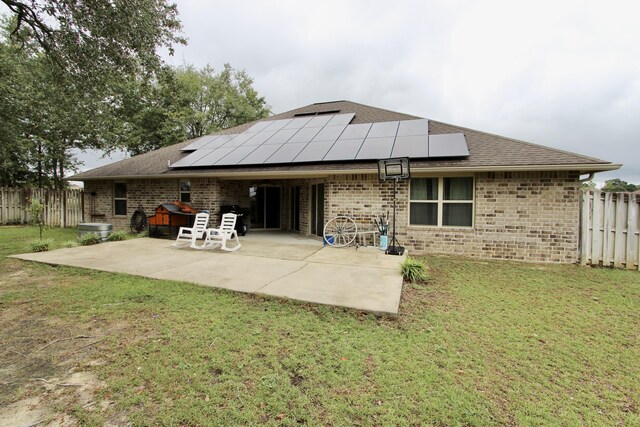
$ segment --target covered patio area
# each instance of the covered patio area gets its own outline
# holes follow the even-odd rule
[[[236,291],[282,297],[315,303],[339,306],[381,313],[398,314],[403,279],[398,269],[403,257],[388,256],[375,247],[347,248],[324,247],[321,241],[286,232],[251,232],[241,238],[242,247],[238,252],[202,251],[185,248],[180,249],[174,248],[169,240],[142,238],[118,242],[108,242],[97,245],[63,249],[47,252],[16,255],[15,258],[57,265],[65,265],[111,272],[124,273],[165,280],[176,280]]]

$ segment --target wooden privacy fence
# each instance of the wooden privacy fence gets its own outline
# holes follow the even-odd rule
[[[44,207],[44,221],[46,226],[74,227],[83,220],[83,193],[82,189],[65,190],[18,188],[0,187],[0,224],[4,225],[11,224],[26,224],[30,221],[28,210],[32,199],[40,200]]]
[[[634,193],[613,193],[597,191],[585,191],[581,195],[580,234],[580,260],[582,264],[598,265],[640,270],[640,194]]]

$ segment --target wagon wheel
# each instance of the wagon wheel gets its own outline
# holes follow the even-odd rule
[[[351,245],[357,236],[357,226],[355,222],[352,218],[344,216],[337,216],[326,223],[323,234],[326,242],[330,245],[336,247],[343,247]]]

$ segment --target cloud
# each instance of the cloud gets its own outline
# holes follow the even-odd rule
[[[253,75],[256,87],[277,113],[315,102],[344,99],[427,117],[626,164],[622,170],[597,176],[601,181],[613,175],[640,184],[640,32],[635,21],[640,14],[640,5],[633,2],[555,1],[518,2],[508,1],[328,1],[311,3],[296,1],[228,1],[177,0],[189,46],[177,48],[176,56],[166,60],[176,65],[185,62],[200,66],[210,64],[219,69],[226,62]]]

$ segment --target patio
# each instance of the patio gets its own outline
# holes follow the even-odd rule
[[[15,258],[51,264],[72,266],[104,271],[130,274],[165,280],[177,280],[236,291],[282,297],[308,302],[339,306],[380,313],[397,314],[402,290],[402,279],[398,267],[403,257],[387,256],[375,247],[347,248],[323,247],[321,241],[282,232],[254,232],[240,238],[243,247],[238,252],[200,251],[186,248],[178,249],[172,246],[172,241],[159,239],[143,238],[45,252],[16,255]]]

